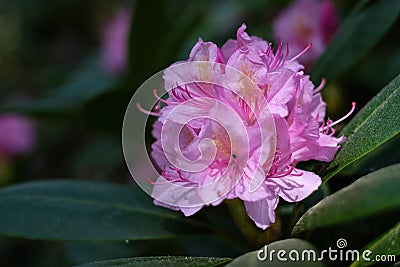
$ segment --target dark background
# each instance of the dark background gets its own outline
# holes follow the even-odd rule
[[[199,36],[220,46],[229,38],[234,38],[238,27],[245,21],[249,33],[273,42],[271,24],[276,15],[291,1],[258,0],[254,1],[139,1],[15,0],[0,2],[0,98],[3,112],[16,112],[27,115],[34,122],[37,136],[34,147],[31,151],[14,159],[0,177],[0,187],[31,180],[60,178],[109,181],[129,184],[133,183],[124,162],[121,144],[121,131],[123,115],[130,99],[138,86],[153,74],[179,60],[185,60]],[[208,235],[200,235],[159,241],[138,241],[127,243],[64,243],[45,241],[32,241],[16,238],[0,237],[0,266],[63,266],[97,260],[128,256],[162,255],[222,256],[235,257],[249,250],[247,245],[238,246]],[[397,75],[400,69],[399,20],[397,20],[375,48],[337,79],[329,81],[323,92],[324,99],[328,104],[327,114],[334,119],[338,118],[349,110],[352,101],[357,102],[357,111],[361,108],[386,84]],[[103,28],[112,17],[124,5],[132,7],[133,15],[130,30],[128,67],[124,74],[114,75],[107,74],[100,63]],[[400,214],[384,214],[368,222],[354,223],[329,230],[330,235],[322,237],[316,232],[310,240],[320,247],[328,246],[339,237],[346,237],[349,243],[357,247],[377,236],[383,227],[389,228]],[[372,170],[400,161],[399,137],[396,137],[370,155],[352,165],[329,183],[330,191],[336,191]],[[194,216],[212,218],[219,221],[240,240],[240,235],[230,220],[225,206],[203,210]],[[356,1],[336,1],[340,20],[346,17]],[[310,199],[311,204],[321,197],[320,192]],[[344,176],[352,174],[350,179]]]

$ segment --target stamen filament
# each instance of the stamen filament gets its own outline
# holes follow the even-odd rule
[[[153,89],[153,94],[158,100],[159,101],[165,104],[167,104],[167,101],[163,99],[159,96],[158,97],[157,90],[158,89]]]
[[[291,59],[287,61],[289,62],[292,62],[300,57],[304,54],[312,47],[312,43],[309,43],[305,49],[304,49],[298,54]]]
[[[136,103],[136,108],[137,106],[138,110],[145,114],[152,116],[157,116],[157,117],[161,116],[161,114],[156,112],[152,112],[147,110],[143,108],[142,107],[140,103]]]
[[[322,77],[320,85],[315,89],[313,90],[313,94],[316,94],[320,92],[324,87],[326,83],[326,79],[324,78],[323,78]]]
[[[322,129],[325,130],[332,127],[333,126],[345,120],[346,119],[354,112],[356,104],[355,102],[352,102],[352,107],[350,111],[344,116],[338,120],[334,122],[330,123]]]

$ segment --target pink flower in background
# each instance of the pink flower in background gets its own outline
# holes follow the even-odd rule
[[[28,151],[32,148],[34,141],[35,136],[33,127],[32,122],[28,119],[22,116],[11,114],[2,114],[0,117],[0,158],[6,158],[14,156]]]
[[[159,103],[150,114],[159,117],[153,127],[153,137],[157,140],[153,144],[152,156],[162,173],[154,183],[152,195],[155,199],[155,204],[176,210],[180,210],[187,216],[192,215],[206,205],[218,205],[225,199],[239,198],[243,200],[248,214],[258,227],[264,229],[275,222],[275,211],[280,197],[289,202],[301,201],[319,187],[321,180],[316,174],[296,168],[296,163],[313,159],[323,161],[331,161],[345,137],[335,138],[333,126],[342,120],[324,122],[326,104],[322,100],[320,92],[325,82],[316,88],[302,70],[303,66],[296,61],[297,57],[289,58],[287,52],[280,43],[274,53],[271,44],[255,36],[249,36],[245,31],[246,27],[244,24],[237,30],[237,40],[228,40],[220,49],[214,43],[201,40],[194,46],[190,54],[188,67],[176,70],[180,63],[174,64],[164,72],[165,89],[172,88],[167,99],[159,98]],[[229,90],[219,85],[222,78],[212,69],[221,67],[221,73],[227,74],[230,68],[240,71],[242,75],[226,75],[224,83],[230,85]],[[184,157],[204,167],[196,170],[178,168],[176,163],[182,163]],[[193,64],[199,61],[223,64],[219,65]],[[200,82],[185,83],[188,76]],[[202,165],[208,159],[207,155],[213,155],[208,165]],[[258,181],[259,185],[251,190],[253,181]]]
[[[101,56],[102,64],[107,73],[111,75],[117,75],[121,74],[126,70],[128,62],[128,51],[129,35],[132,16],[132,12],[131,8],[127,6],[122,6],[105,26],[103,32],[102,44],[101,51]]]
[[[307,64],[314,61],[317,58],[325,51],[327,45],[336,31],[338,26],[338,22],[336,9],[333,3],[328,0],[295,0],[294,3],[281,13],[276,19],[273,25],[273,30],[276,37],[281,40],[290,44],[290,48],[289,57],[293,56],[301,52],[310,43],[312,43],[312,47],[301,59],[301,61]]]

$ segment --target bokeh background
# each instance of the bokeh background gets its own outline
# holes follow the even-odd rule
[[[121,143],[121,132],[123,116],[130,99],[139,85],[152,75],[179,60],[185,60],[199,37],[206,41],[213,41],[220,46],[229,38],[235,38],[236,29],[245,22],[251,35],[257,35],[276,44],[276,39],[272,29],[272,24],[278,14],[290,4],[290,0],[278,1],[266,0],[244,1],[235,0],[181,1],[176,0],[142,1],[13,0],[0,2],[0,114],[17,114],[27,120],[32,141],[25,151],[16,155],[0,157],[0,186],[41,179],[79,179],[97,181],[108,181],[134,185],[124,162]],[[241,236],[231,221],[225,205],[200,211],[195,217],[215,221],[226,228],[238,240],[238,244],[222,240],[208,234],[156,241],[77,243],[26,240],[17,238],[0,237],[0,266],[66,266],[97,260],[129,256],[164,255],[219,256],[235,257],[249,250],[241,241]],[[380,89],[397,75],[400,69],[400,21],[397,20],[370,52],[366,54],[340,77],[328,81],[323,93],[327,106],[328,115],[333,119],[339,118],[349,110],[352,101],[357,102],[357,111],[364,106]],[[400,161],[400,137],[395,137],[369,156],[353,164],[329,183],[329,187],[311,197],[310,203],[319,199],[324,190],[336,191],[362,175],[379,168]],[[400,214],[385,214],[372,219],[376,228],[356,223],[343,226],[330,232],[332,236],[322,238],[314,234],[311,241],[321,246],[328,246],[325,241],[344,236],[356,247],[377,236],[379,228],[392,225]],[[349,14],[357,1],[338,0],[333,1],[337,8],[339,24]],[[7,128],[1,128],[0,139],[7,134]],[[343,177],[352,172],[352,179]]]

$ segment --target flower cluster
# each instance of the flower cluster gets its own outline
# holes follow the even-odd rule
[[[29,150],[33,146],[34,138],[34,130],[31,121],[24,117],[18,115],[12,114],[0,114],[0,161],[5,160],[25,152]]]
[[[305,63],[310,63],[319,57],[324,51],[338,27],[337,11],[334,4],[328,0],[297,0],[279,15],[274,22],[273,27],[274,32],[277,38],[289,43],[291,46],[291,50],[289,56],[295,55],[305,48],[310,42],[313,46],[308,53],[303,56],[301,60]]]
[[[344,137],[336,138],[332,127],[335,123],[330,120],[324,122],[326,104],[322,100],[320,91],[324,85],[324,81],[317,89],[302,70],[303,66],[296,61],[306,50],[292,58],[288,59],[288,50],[280,43],[274,52],[271,44],[255,36],[249,36],[245,31],[246,27],[244,24],[237,30],[237,40],[228,40],[220,49],[214,43],[201,40],[194,46],[187,61],[174,64],[164,72],[165,87],[169,93],[167,98],[159,98],[158,104],[149,114],[159,116],[153,127],[153,136],[156,140],[152,146],[152,157],[159,169],[161,174],[154,183],[152,195],[155,199],[155,204],[182,211],[186,216],[192,215],[206,205],[218,205],[225,199],[239,198],[243,201],[249,216],[259,228],[265,229],[275,221],[275,211],[280,197],[289,202],[301,201],[319,187],[321,180],[316,174],[295,168],[297,162],[310,160],[331,161]]]
[[[132,11],[131,7],[127,6],[122,6],[117,12],[114,17],[111,18],[105,26],[103,30],[101,53],[102,66],[107,73],[111,75],[118,75],[122,74],[126,71],[128,63],[128,50],[129,34],[132,17]]]

